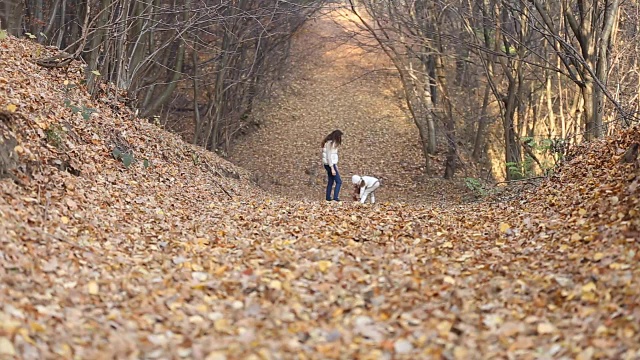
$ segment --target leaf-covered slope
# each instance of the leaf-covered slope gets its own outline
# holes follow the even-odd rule
[[[81,88],[78,64],[66,70],[45,70],[29,63],[29,54],[46,51],[28,42],[11,38],[0,43],[0,110],[16,105],[10,124],[0,124],[17,138],[21,165],[14,179],[0,181],[0,357],[33,358],[89,358],[302,359],[353,358],[365,359],[594,358],[640,358],[638,238],[638,169],[632,164],[619,164],[623,151],[640,137],[637,127],[576,151],[576,156],[553,177],[521,201],[447,208],[385,204],[373,206],[282,200],[253,189],[244,171],[136,118],[112,101],[91,101]],[[112,156],[112,142],[127,142],[140,160],[127,168]],[[77,86],[69,91],[70,104],[98,110],[87,119],[64,104],[65,80]],[[58,128],[58,138],[48,130]]]

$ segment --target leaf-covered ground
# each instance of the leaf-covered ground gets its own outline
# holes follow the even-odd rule
[[[638,266],[640,229],[640,172],[635,164],[619,162],[625,150],[640,137],[638,127],[576,150],[565,166],[524,198],[508,203],[442,207],[386,202],[375,206],[285,199],[261,191],[249,181],[250,174],[141,120],[105,93],[92,100],[83,90],[81,65],[76,63],[65,69],[44,69],[32,63],[30,57],[51,52],[28,41],[10,38],[0,41],[0,133],[3,138],[16,137],[19,164],[12,177],[0,181],[0,358],[36,359],[63,358],[102,359],[333,359],[640,359],[640,271]],[[112,156],[114,145],[132,150],[136,161],[128,168]]]

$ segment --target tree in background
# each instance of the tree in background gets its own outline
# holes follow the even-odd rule
[[[494,176],[514,179],[543,172],[560,159],[567,146],[604,135],[616,125],[627,125],[638,119],[640,93],[638,63],[640,55],[640,6],[637,1],[603,0],[563,0],[554,2],[537,0],[404,0],[392,1],[350,0],[343,4],[357,16],[361,31],[389,57],[401,81],[405,105],[420,134],[420,143],[427,173],[431,171],[430,157],[439,151],[446,152],[444,177],[451,178],[459,168],[466,172],[477,162],[491,169]],[[37,41],[64,49],[72,59],[80,57],[87,63],[87,85],[94,96],[124,98],[145,116],[155,117],[164,125],[188,134],[191,141],[212,150],[227,151],[233,138],[250,126],[247,118],[256,102],[264,99],[287,58],[292,35],[325,4],[322,0],[207,0],[203,1],[149,0],[6,0],[0,3],[0,26],[16,36],[28,33]]]
[[[56,46],[66,51],[71,58],[82,58],[87,64],[87,87],[95,97],[105,96],[123,98],[131,105],[139,109],[142,116],[157,117],[164,125],[171,114],[186,113],[193,119],[192,124],[179,123],[178,127],[191,129],[193,142],[212,150],[227,150],[233,137],[247,125],[246,120],[254,103],[264,97],[273,80],[282,69],[292,35],[323,5],[323,0],[298,0],[288,1],[266,0],[207,0],[203,1],[147,0],[11,0],[2,2],[0,25],[16,36],[28,31],[39,42]]]
[[[348,7],[357,15],[362,26],[376,41],[393,63],[402,81],[406,104],[419,130],[427,163],[438,137],[447,148],[445,177],[450,178],[456,160],[486,161],[486,152],[491,151],[493,161],[501,153],[502,173],[509,180],[544,171],[558,161],[567,145],[600,137],[606,133],[608,123],[626,125],[636,120],[638,88],[634,80],[638,79],[637,60],[639,55],[637,41],[625,41],[616,35],[622,31],[627,39],[638,39],[638,3],[615,0],[565,0],[558,2],[531,0],[408,0],[393,1],[350,0]],[[501,126],[495,127],[497,118]]]

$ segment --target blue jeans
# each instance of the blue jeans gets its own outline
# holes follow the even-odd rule
[[[331,195],[333,186],[335,181],[335,188],[333,200],[339,200],[339,194],[342,183],[341,177],[340,176],[336,165],[334,165],[335,177],[331,172],[331,167],[327,165],[324,165],[328,177],[328,181],[326,191],[326,201],[332,201]]]

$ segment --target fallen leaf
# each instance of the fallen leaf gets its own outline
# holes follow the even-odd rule
[[[412,351],[413,347],[412,343],[404,339],[399,339],[401,340],[397,340],[394,344],[394,351],[398,354],[406,354]]]
[[[323,260],[316,262],[317,265],[319,270],[322,272],[326,272],[328,269],[328,268],[332,266],[332,262],[327,260]]]
[[[453,350],[453,355],[455,360],[465,360],[470,358],[470,354],[468,349],[464,347],[460,346],[456,346]]]
[[[230,326],[228,320],[224,318],[221,318],[214,321],[214,329],[219,332],[226,332],[228,331]]]
[[[269,288],[276,290],[281,290],[282,288],[282,282],[278,280],[271,280],[269,284]]]
[[[506,322],[497,331],[500,335],[508,337],[514,336],[520,333],[524,332],[525,328],[524,324],[515,322]]]
[[[94,281],[92,281],[87,284],[87,290],[90,295],[98,295],[100,290],[99,287],[99,285]]]
[[[509,347],[508,351],[513,352],[519,350],[524,350],[529,349],[534,347],[534,342],[532,338],[530,337],[525,337],[521,336],[516,339]]]
[[[12,343],[8,338],[4,337],[0,337],[0,354],[10,356],[15,356],[16,352],[14,347]]]
[[[593,347],[589,347],[583,350],[579,353],[578,354],[575,359],[578,360],[589,360],[593,359],[593,358],[595,351]]]
[[[227,360],[227,354],[221,351],[211,351],[205,358],[205,360]]]
[[[592,282],[586,283],[588,284],[583,285],[581,289],[583,293],[592,292],[596,290],[596,286],[594,282],[590,281]]]
[[[46,273],[50,272],[54,272],[58,267],[58,263],[57,258],[53,258],[48,261],[42,266],[42,270]]]
[[[197,281],[202,282],[206,281],[208,279],[208,275],[207,273],[198,271],[195,271],[191,273],[192,278]]]
[[[553,333],[557,331],[556,327],[552,324],[548,323],[539,323],[537,327],[537,330],[538,334],[548,334]]]

